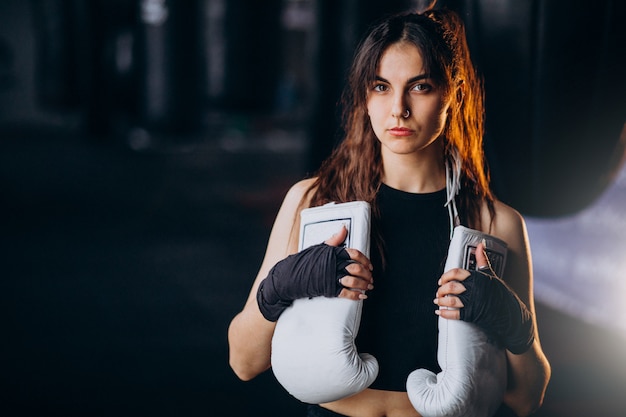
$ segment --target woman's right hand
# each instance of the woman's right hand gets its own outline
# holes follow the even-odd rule
[[[349,257],[349,263],[344,269],[348,274],[339,279],[339,283],[344,287],[340,292],[338,296],[355,300],[363,299],[367,299],[366,291],[374,289],[372,276],[373,266],[369,259],[361,252],[355,249],[349,248],[345,249]],[[325,244],[336,247],[343,244],[348,234],[347,228],[343,226],[340,231],[324,242]]]
[[[307,248],[280,261],[271,269],[268,275],[260,284],[257,293],[257,303],[262,314],[268,321],[276,321],[281,314],[295,299],[321,296],[332,297],[339,296],[356,300],[366,298],[365,291],[373,288],[371,263],[364,254],[354,249],[349,249],[338,246],[345,240],[348,230],[344,227],[338,233],[330,238],[324,243]]]

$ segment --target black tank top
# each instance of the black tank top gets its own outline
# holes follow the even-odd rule
[[[450,229],[448,211],[444,206],[446,199],[445,189],[434,193],[414,194],[393,189],[383,184],[377,196],[377,204],[380,211],[380,220],[376,225],[383,240],[385,269],[377,245],[372,244],[371,259],[374,266],[374,290],[368,292],[368,299],[364,301],[361,325],[356,341],[359,351],[373,354],[379,361],[380,368],[378,378],[370,388],[397,391],[406,391],[407,374],[418,368],[425,368],[435,372],[440,371],[437,361],[437,318],[433,301],[437,288],[437,282],[442,273],[449,244]]]

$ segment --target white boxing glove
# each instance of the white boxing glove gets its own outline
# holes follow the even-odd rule
[[[375,379],[378,373],[378,363],[374,357],[368,354],[359,354],[355,342],[360,323],[363,302],[340,298],[316,297],[295,300],[278,318],[272,341],[271,363],[274,374],[279,383],[293,396],[302,402],[316,404],[330,402],[353,395],[367,388]],[[370,228],[370,205],[365,202],[350,202],[352,203],[332,204],[303,210],[301,214],[300,241],[300,250],[323,241],[339,230],[343,224],[348,230],[345,246],[357,249],[369,257]]]
[[[493,415],[501,405],[507,382],[507,367],[505,350],[493,344],[484,332],[474,324],[458,320],[445,319],[440,317],[438,323],[439,329],[437,358],[442,371],[437,374],[425,369],[419,369],[412,372],[407,379],[407,393],[414,408],[425,417],[488,417]],[[479,242],[483,241],[493,269],[501,277],[506,259],[506,243],[489,235],[458,225],[454,230],[444,271],[458,267],[466,269],[475,269],[474,251]]]

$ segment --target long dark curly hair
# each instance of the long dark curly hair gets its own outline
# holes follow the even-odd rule
[[[388,47],[399,42],[410,43],[416,46],[420,52],[427,71],[447,97],[462,92],[462,96],[453,97],[459,105],[451,105],[443,133],[445,159],[460,165],[460,190],[456,200],[462,222],[470,227],[479,228],[481,204],[486,201],[493,220],[494,214],[494,197],[489,185],[489,175],[484,159],[483,142],[484,120],[484,93],[483,84],[472,63],[466,39],[464,24],[454,11],[445,10],[429,10],[423,13],[403,13],[389,17],[374,25],[357,49],[342,98],[344,138],[323,163],[315,175],[316,179],[303,200],[310,198],[310,206],[317,206],[328,202],[367,201],[373,205],[373,215],[376,220],[375,197],[382,181],[383,169],[381,146],[372,129],[367,110],[367,94],[374,82],[381,57]]]

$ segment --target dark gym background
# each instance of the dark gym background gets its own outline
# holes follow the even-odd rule
[[[0,231],[1,393],[0,414],[9,416],[302,416],[304,407],[281,390],[270,372],[244,384],[228,368],[226,333],[229,320],[240,310],[260,263],[274,215],[288,186],[313,171],[337,141],[337,100],[355,44],[369,23],[384,14],[419,6],[423,1],[291,0],[89,0],[1,0],[0,5]],[[465,17],[473,56],[485,77],[487,93],[487,152],[497,195],[529,217],[550,218],[576,214],[604,191],[624,152],[619,137],[626,121],[626,3],[619,0],[449,0],[437,4],[457,9]],[[622,416],[625,408],[624,336],[538,301],[538,320],[545,350],[554,370],[541,416]],[[597,288],[598,297],[612,288]]]

